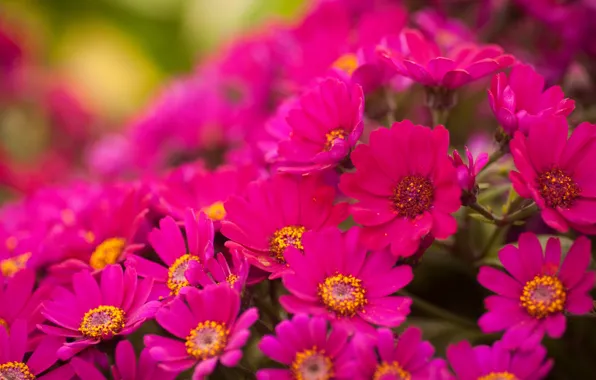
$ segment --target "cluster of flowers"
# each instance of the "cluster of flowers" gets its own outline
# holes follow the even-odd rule
[[[565,333],[567,316],[592,313],[594,272],[590,271],[591,245],[586,235],[596,234],[596,181],[590,165],[596,161],[596,125],[585,122],[570,130],[567,118],[576,106],[557,85],[546,89],[544,77],[497,46],[477,43],[464,25],[427,10],[412,15],[392,2],[356,2],[323,0],[298,25],[274,27],[233,45],[220,56],[203,64],[193,76],[173,85],[114,143],[114,135],[96,144],[89,171],[104,176],[135,175],[135,180],[73,181],[58,187],[48,187],[0,208],[0,378],[13,380],[54,379],[157,379],[223,377],[267,380],[394,379],[529,380],[545,378],[554,364],[541,344],[545,335],[558,339]],[[552,236],[544,246],[530,227],[493,257],[506,271],[487,265],[489,251],[472,255],[469,266],[481,265],[477,282],[497,294],[485,298],[486,313],[477,322],[483,333],[505,333],[490,346],[460,342],[446,347],[446,360],[434,357],[435,350],[414,325],[398,331],[416,302],[405,289],[429,246],[449,246],[465,221],[478,220],[494,228],[496,239],[508,226],[521,225],[536,212],[553,231],[579,233],[568,252],[563,251],[560,237]],[[495,133],[497,146],[482,152],[450,153],[450,131],[443,126],[466,86],[487,90],[481,80],[491,78],[487,100],[499,126]],[[398,96],[416,96],[418,89],[424,89],[430,118],[421,116],[430,127],[399,120]],[[482,201],[485,183],[503,190],[492,199],[504,209],[498,216]]]

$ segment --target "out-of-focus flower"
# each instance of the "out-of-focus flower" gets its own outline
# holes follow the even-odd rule
[[[158,367],[157,363],[153,359],[147,349],[144,349],[137,360],[132,344],[127,340],[123,340],[116,346],[115,355],[115,363],[112,367],[112,373],[114,380],[173,380],[176,374],[164,370]]]
[[[541,341],[545,333],[550,337],[559,338],[563,335],[566,325],[565,313],[578,314],[588,313],[593,307],[593,301],[589,293],[594,284],[595,273],[587,271],[591,255],[590,242],[586,237],[578,237],[561,264],[561,241],[555,237],[548,240],[544,254],[538,238],[530,233],[523,233],[519,239],[519,249],[509,244],[499,252],[499,259],[510,276],[492,267],[482,267],[477,278],[481,285],[499,294],[486,298],[485,303],[488,312],[481,317],[478,323],[485,333],[506,330],[502,341],[507,348],[512,349],[520,347],[525,350],[530,349]]]
[[[464,193],[464,203],[473,202],[478,191],[478,187],[476,183],[476,177],[487,163],[489,158],[487,153],[482,153],[477,156],[475,160],[471,152],[465,146],[465,150],[467,158],[467,163],[465,163],[457,151],[454,149],[452,160],[457,172],[457,176],[459,184]]]
[[[203,266],[198,261],[191,261],[186,272],[186,278],[191,286],[204,288],[210,285],[227,284],[241,294],[248,277],[250,266],[246,258],[236,251],[231,252],[232,266],[229,265],[223,253],[218,253],[215,257],[209,258]]]
[[[315,316],[311,317],[305,314],[297,314],[292,319],[283,321],[275,327],[276,336],[270,335],[265,335],[259,344],[260,350],[267,356],[288,368],[268,369],[260,369],[256,375],[258,380],[326,379],[348,380],[354,378],[355,363],[348,342],[349,334],[344,328],[334,325],[328,333],[328,322],[323,318]]]
[[[437,10],[429,8],[416,12],[412,17],[419,28],[429,39],[436,41],[438,46],[445,50],[449,50],[460,44],[470,43],[475,42],[475,37],[473,32],[463,23],[458,20],[449,18],[444,14]]]
[[[394,256],[412,256],[418,249],[421,239],[430,234],[436,238],[444,239],[456,232],[457,224],[452,214],[461,206],[460,196],[461,192],[455,169],[448,155],[449,135],[446,129],[440,126],[433,130],[406,121],[394,123],[390,129],[381,128],[371,133],[369,145],[359,144],[350,156],[357,171],[341,175],[340,189],[347,195],[357,199],[359,203],[352,205],[351,211],[355,221],[363,225],[363,240],[370,249],[381,249],[389,245]]]
[[[15,39],[11,32],[4,23],[0,18],[0,102],[7,96],[14,95],[14,91],[18,86],[21,80],[18,76],[18,71],[23,63],[24,57],[24,53],[23,48],[17,39]]]

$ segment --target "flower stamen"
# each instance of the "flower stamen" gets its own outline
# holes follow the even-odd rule
[[[123,251],[126,244],[126,239],[122,238],[108,238],[98,245],[95,249],[90,258],[90,266],[95,269],[98,270],[104,269],[107,265],[115,264],[119,259]]]
[[[509,372],[492,372],[487,375],[478,378],[478,380],[518,380],[517,376]]]
[[[566,299],[566,290],[564,286],[558,278],[554,276],[544,275],[537,275],[531,280],[525,283],[522,294],[520,297],[520,304],[531,316],[540,319],[552,314],[563,312]]]
[[[125,312],[120,308],[113,306],[102,305],[90,310],[85,314],[80,325],[79,330],[85,337],[95,339],[108,339],[119,333],[125,327]]]
[[[430,209],[434,200],[434,188],[431,182],[425,177],[413,175],[408,175],[402,179],[394,189],[393,194],[391,198],[393,210],[400,216],[412,219]]]
[[[29,368],[25,363],[13,361],[6,363],[0,365],[0,380],[33,380],[36,378]]]
[[[211,321],[205,321],[198,324],[196,328],[192,330],[186,339],[185,345],[188,354],[199,360],[203,360],[209,358],[219,355],[226,347],[229,331],[224,323],[222,323]]]
[[[294,380],[328,380],[334,377],[334,368],[333,363],[330,357],[326,355],[324,350],[318,350],[316,346],[310,349],[305,350],[296,354],[295,358],[290,367]]]
[[[285,262],[284,255],[285,250],[288,246],[292,246],[302,251],[304,249],[302,243],[302,236],[305,231],[305,226],[287,226],[275,231],[270,241],[270,248],[271,256],[281,262]]]
[[[391,379],[392,378],[398,380],[411,380],[411,374],[402,368],[398,362],[395,361],[390,363],[386,362],[382,362],[382,363],[378,365],[373,376],[373,380],[380,380],[386,375],[392,375]]]
[[[542,173],[537,177],[538,187],[541,195],[548,207],[553,208],[559,207],[564,208],[569,208],[580,195],[581,191],[576,182],[568,175],[559,168],[552,168],[554,169]]]
[[[12,277],[18,272],[26,267],[27,263],[31,256],[31,252],[28,252],[9,258],[0,261],[0,271],[4,277]]]
[[[187,269],[189,265],[190,261],[200,262],[200,258],[197,256],[189,254],[185,254],[177,259],[168,269],[168,276],[167,285],[170,290],[170,295],[177,295],[181,289],[189,285],[189,283],[185,275]]]
[[[342,128],[338,128],[331,131],[326,134],[326,143],[324,147],[324,151],[330,151],[339,140],[345,140],[347,136],[347,132]]]
[[[226,211],[224,207],[224,203],[220,201],[217,201],[212,204],[208,206],[203,208],[202,210],[207,216],[209,218],[213,221],[220,221],[224,219],[226,215]]]
[[[328,277],[323,282],[318,285],[318,294],[321,300],[327,307],[327,308],[341,316],[353,317],[367,302],[366,295],[366,291],[362,286],[362,280],[350,275],[338,274]]]

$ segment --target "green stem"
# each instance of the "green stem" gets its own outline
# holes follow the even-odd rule
[[[446,109],[438,108],[440,109],[432,108],[430,109],[432,117],[433,127],[440,125],[446,126],[444,125],[446,124],[449,114],[450,109]]]
[[[440,307],[434,305],[411,293],[407,291],[402,289],[398,293],[403,296],[410,297],[413,301],[413,305],[428,314],[438,317],[442,320],[444,320],[460,326],[477,330],[478,328],[475,322],[459,316],[451,312]]]
[[[480,258],[481,259],[485,258],[492,250],[492,249],[495,244],[499,239],[501,237],[505,234],[508,228],[508,226],[503,225],[501,226],[497,226],[489,238],[489,239],[482,252]]]
[[[481,205],[477,203],[473,203],[467,206],[469,207],[483,216],[487,219],[496,222],[498,219],[498,217]]]
[[[536,204],[534,203],[526,207],[511,214],[500,217],[494,214],[478,203],[474,203],[467,206],[474,210],[487,219],[491,221],[498,226],[502,226],[526,219],[535,213],[538,209]]]

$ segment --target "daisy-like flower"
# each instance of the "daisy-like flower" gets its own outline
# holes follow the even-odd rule
[[[357,336],[353,342],[358,371],[357,379],[366,380],[372,379],[395,380],[401,379],[422,380],[430,380],[433,372],[432,359],[434,348],[428,341],[422,341],[422,332],[419,328],[409,327],[396,340],[392,331],[385,328],[378,329],[373,339],[367,342],[368,337],[363,339]]]
[[[304,253],[292,247],[286,251],[286,259],[292,270],[285,273],[281,281],[291,294],[280,297],[280,303],[289,313],[306,313],[323,317],[333,321],[334,325],[341,325],[352,331],[375,332],[370,324],[391,327],[399,326],[410,312],[411,299],[392,295],[410,282],[413,277],[411,267],[404,265],[394,267],[395,259],[388,251],[378,251],[367,254],[367,250],[359,244],[359,229],[355,227],[343,234],[336,228],[331,227],[324,230],[305,234],[303,238]]]
[[[456,375],[456,380],[541,380],[547,376],[553,365],[553,359],[546,359],[546,349],[539,345],[533,347],[531,351],[519,352],[512,352],[506,349],[500,340],[489,346],[484,345],[473,347],[466,340],[459,343],[450,345],[447,350],[447,358]]]
[[[305,314],[298,314],[290,320],[284,320],[275,327],[276,336],[270,335],[264,336],[259,344],[259,348],[265,355],[287,367],[282,369],[260,369],[256,375],[258,380],[334,379],[341,380],[354,378],[355,365],[348,341],[348,332],[342,327],[332,327],[329,332],[328,322],[323,318],[319,317],[310,317]]]
[[[245,199],[233,195],[226,204],[227,218],[223,221],[221,232],[230,239],[225,245],[232,249],[240,249],[252,265],[271,273],[273,278],[278,277],[287,269],[284,257],[285,250],[290,246],[302,250],[302,236],[304,232],[319,229],[326,226],[336,226],[348,217],[348,203],[334,204],[336,193],[335,189],[324,184],[322,178],[318,176],[297,177],[287,174],[278,174],[269,179],[253,182],[248,187]]]
[[[159,224],[160,228],[151,230],[148,240],[164,264],[159,264],[137,255],[132,256],[128,262],[133,266],[141,277],[151,278],[155,281],[152,296],[157,297],[176,296],[182,288],[189,285],[185,275],[191,261],[195,261],[199,263],[204,263],[213,256],[213,239],[214,233],[213,222],[203,213],[196,215],[192,209],[187,209],[184,220],[184,226],[187,238],[186,242],[180,228],[173,218],[168,216],[162,219]]]
[[[568,124],[564,116],[544,116],[531,118],[528,136],[518,132],[510,143],[510,147],[517,171],[510,172],[510,179],[515,190],[521,197],[533,199],[541,210],[542,219],[551,227],[561,232],[565,232],[572,228],[586,234],[596,234],[596,177],[594,177],[592,163],[596,161],[596,125],[585,122],[579,125],[568,139]]]
[[[226,283],[241,295],[247,280],[250,267],[246,258],[242,256],[238,251],[231,252],[232,265],[230,266],[223,253],[219,253],[214,257],[209,258],[204,265],[196,261],[191,261],[186,272],[186,278],[191,286],[204,288],[210,285],[214,285]]]
[[[347,157],[351,149],[355,146],[363,131],[363,122],[364,96],[360,85],[348,85],[340,80],[333,78],[328,78],[303,94],[299,101],[301,107],[289,111],[287,121],[291,128],[289,140],[280,142],[278,150],[281,169],[285,171],[302,172],[316,171],[337,165]]]
[[[590,312],[593,307],[593,300],[589,293],[594,284],[595,273],[587,271],[591,255],[590,242],[586,237],[580,237],[575,241],[561,264],[561,245],[559,239],[553,238],[548,240],[544,254],[538,238],[530,233],[523,233],[519,239],[519,249],[510,244],[499,251],[499,258],[504,267],[510,275],[491,267],[481,267],[477,280],[485,287],[498,294],[485,298],[485,306],[489,311],[480,318],[478,323],[482,330],[487,333],[506,330],[502,341],[509,348],[518,348],[527,349],[541,341],[545,333],[550,337],[560,338],[566,329],[566,318],[564,313],[583,314]]]
[[[227,286],[210,286],[202,290],[188,288],[181,296],[176,298],[168,305],[157,312],[156,319],[161,326],[176,337],[175,339],[154,335],[146,335],[144,339],[145,345],[154,359],[158,361],[162,369],[177,373],[195,367],[193,376],[195,380],[204,379],[213,372],[218,362],[228,367],[235,367],[242,357],[242,349],[250,335],[249,328],[258,320],[258,312],[256,308],[249,309],[239,316],[240,298],[239,293]]]
[[[160,302],[147,302],[154,280],[149,279],[138,281],[136,271],[130,267],[124,272],[119,265],[110,265],[102,271],[99,285],[90,272],[84,271],[77,273],[73,276],[72,285],[74,293],[67,289],[59,286],[54,289],[52,300],[44,302],[42,314],[54,325],[47,324],[39,325],[39,329],[49,335],[72,338],[58,350],[57,355],[61,360],[66,360],[86,348],[118,335],[127,335],[133,332],[147,319],[152,318]]]
[[[390,244],[393,255],[406,257],[414,254],[417,250],[421,240],[429,234],[436,238],[443,239],[455,233],[457,226],[456,220],[451,214],[458,210],[461,204],[460,196],[461,192],[455,168],[448,154],[449,135],[446,129],[440,126],[433,130],[405,121],[394,123],[390,129],[381,128],[371,133],[369,144],[361,144],[356,147],[351,156],[356,172],[342,174],[339,187],[347,195],[360,201],[353,205],[351,211],[355,221],[363,225],[363,240],[370,249],[382,249]]]
[[[502,72],[493,77],[488,94],[489,103],[494,114],[505,132],[511,136],[518,129],[525,134],[529,133],[523,119],[528,115],[539,115],[547,113],[558,115],[567,116],[574,110],[576,104],[573,100],[566,98],[560,86],[552,86],[544,91],[545,79],[530,66],[520,64],[512,68],[509,78]]]
[[[463,202],[468,204],[475,201],[478,190],[478,187],[476,183],[476,177],[488,162],[488,153],[481,153],[475,158],[466,146],[465,151],[467,158],[467,163],[464,163],[464,161],[458,152],[454,149],[452,160],[457,172],[457,176],[460,187],[464,191]]]

